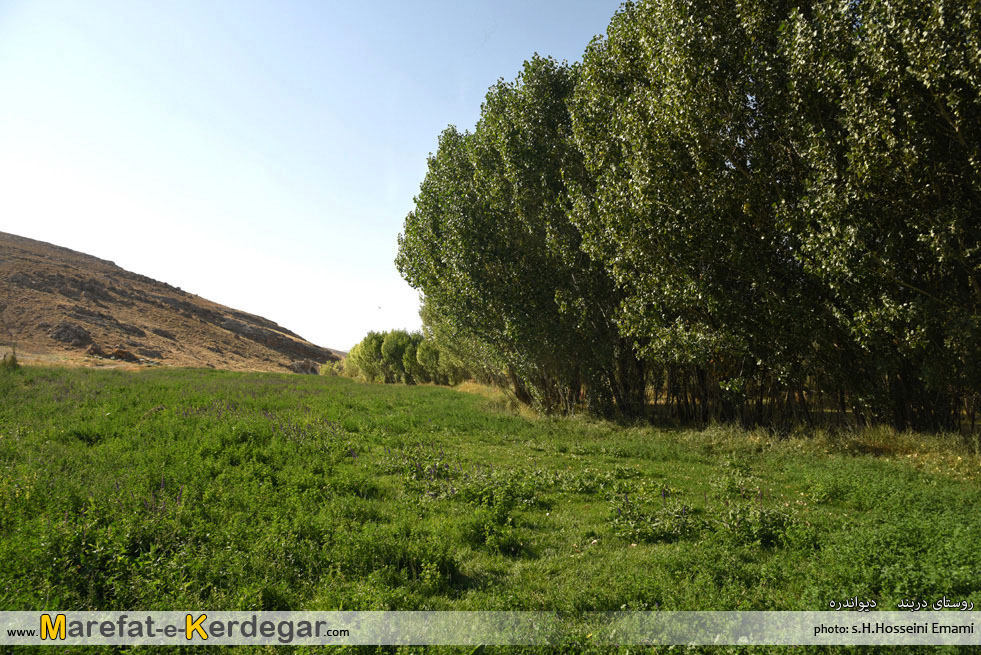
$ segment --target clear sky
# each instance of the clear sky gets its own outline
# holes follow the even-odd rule
[[[603,32],[620,2],[609,0],[443,0],[391,1],[109,0],[0,0],[0,230],[83,251],[223,304],[265,316],[324,346],[347,350],[370,329],[419,328],[418,295],[400,277],[394,265],[398,235],[426,170],[426,158],[446,125],[473,128],[485,90],[499,78],[513,79],[533,52],[570,60],[579,59],[592,36]]]

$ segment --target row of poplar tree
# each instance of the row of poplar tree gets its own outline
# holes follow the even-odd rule
[[[891,423],[899,428],[952,429],[974,421],[981,384],[981,4],[959,0],[839,0],[792,2],[777,0],[655,0],[623,4],[603,36],[591,41],[581,62],[570,64],[535,55],[512,83],[502,80],[490,88],[473,131],[444,130],[399,241],[398,269],[423,295],[426,336],[480,377],[495,381],[544,411],[586,411],[633,416],[667,414],[689,421],[738,420],[748,423],[838,420]]]
[[[421,333],[402,330],[393,330],[382,332],[369,332],[347,355],[339,372],[347,376],[373,382],[410,384],[427,383],[454,385],[473,377],[464,367],[462,363],[447,352],[442,352],[433,340],[424,338]]]

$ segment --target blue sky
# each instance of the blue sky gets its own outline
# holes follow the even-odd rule
[[[604,31],[619,1],[534,0],[381,2],[123,1],[0,1],[0,230],[83,251],[229,306],[263,315],[322,345],[346,350],[371,329],[419,328],[418,295],[400,277],[393,264],[398,236],[439,134],[448,124],[472,128],[486,89],[499,78],[513,79],[532,52],[578,60],[591,37]]]

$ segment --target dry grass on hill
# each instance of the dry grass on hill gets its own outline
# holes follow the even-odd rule
[[[281,372],[312,367],[297,362],[323,363],[338,360],[338,353],[310,342],[272,321],[209,301],[170,285],[125,270],[108,261],[54,245],[0,232],[0,342],[7,348],[16,343],[18,359],[25,364],[138,368],[159,365]]]

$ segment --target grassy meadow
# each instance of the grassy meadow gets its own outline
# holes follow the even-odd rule
[[[615,424],[584,418],[547,419],[514,414],[500,397],[436,387],[364,384],[342,378],[169,369],[138,372],[25,368],[0,371],[0,607],[7,610],[63,609],[362,610],[824,610],[831,600],[858,596],[891,611],[903,597],[971,599],[981,607],[981,470],[976,443],[883,430],[781,437],[718,425],[701,431]],[[572,650],[589,648],[585,636]]]

